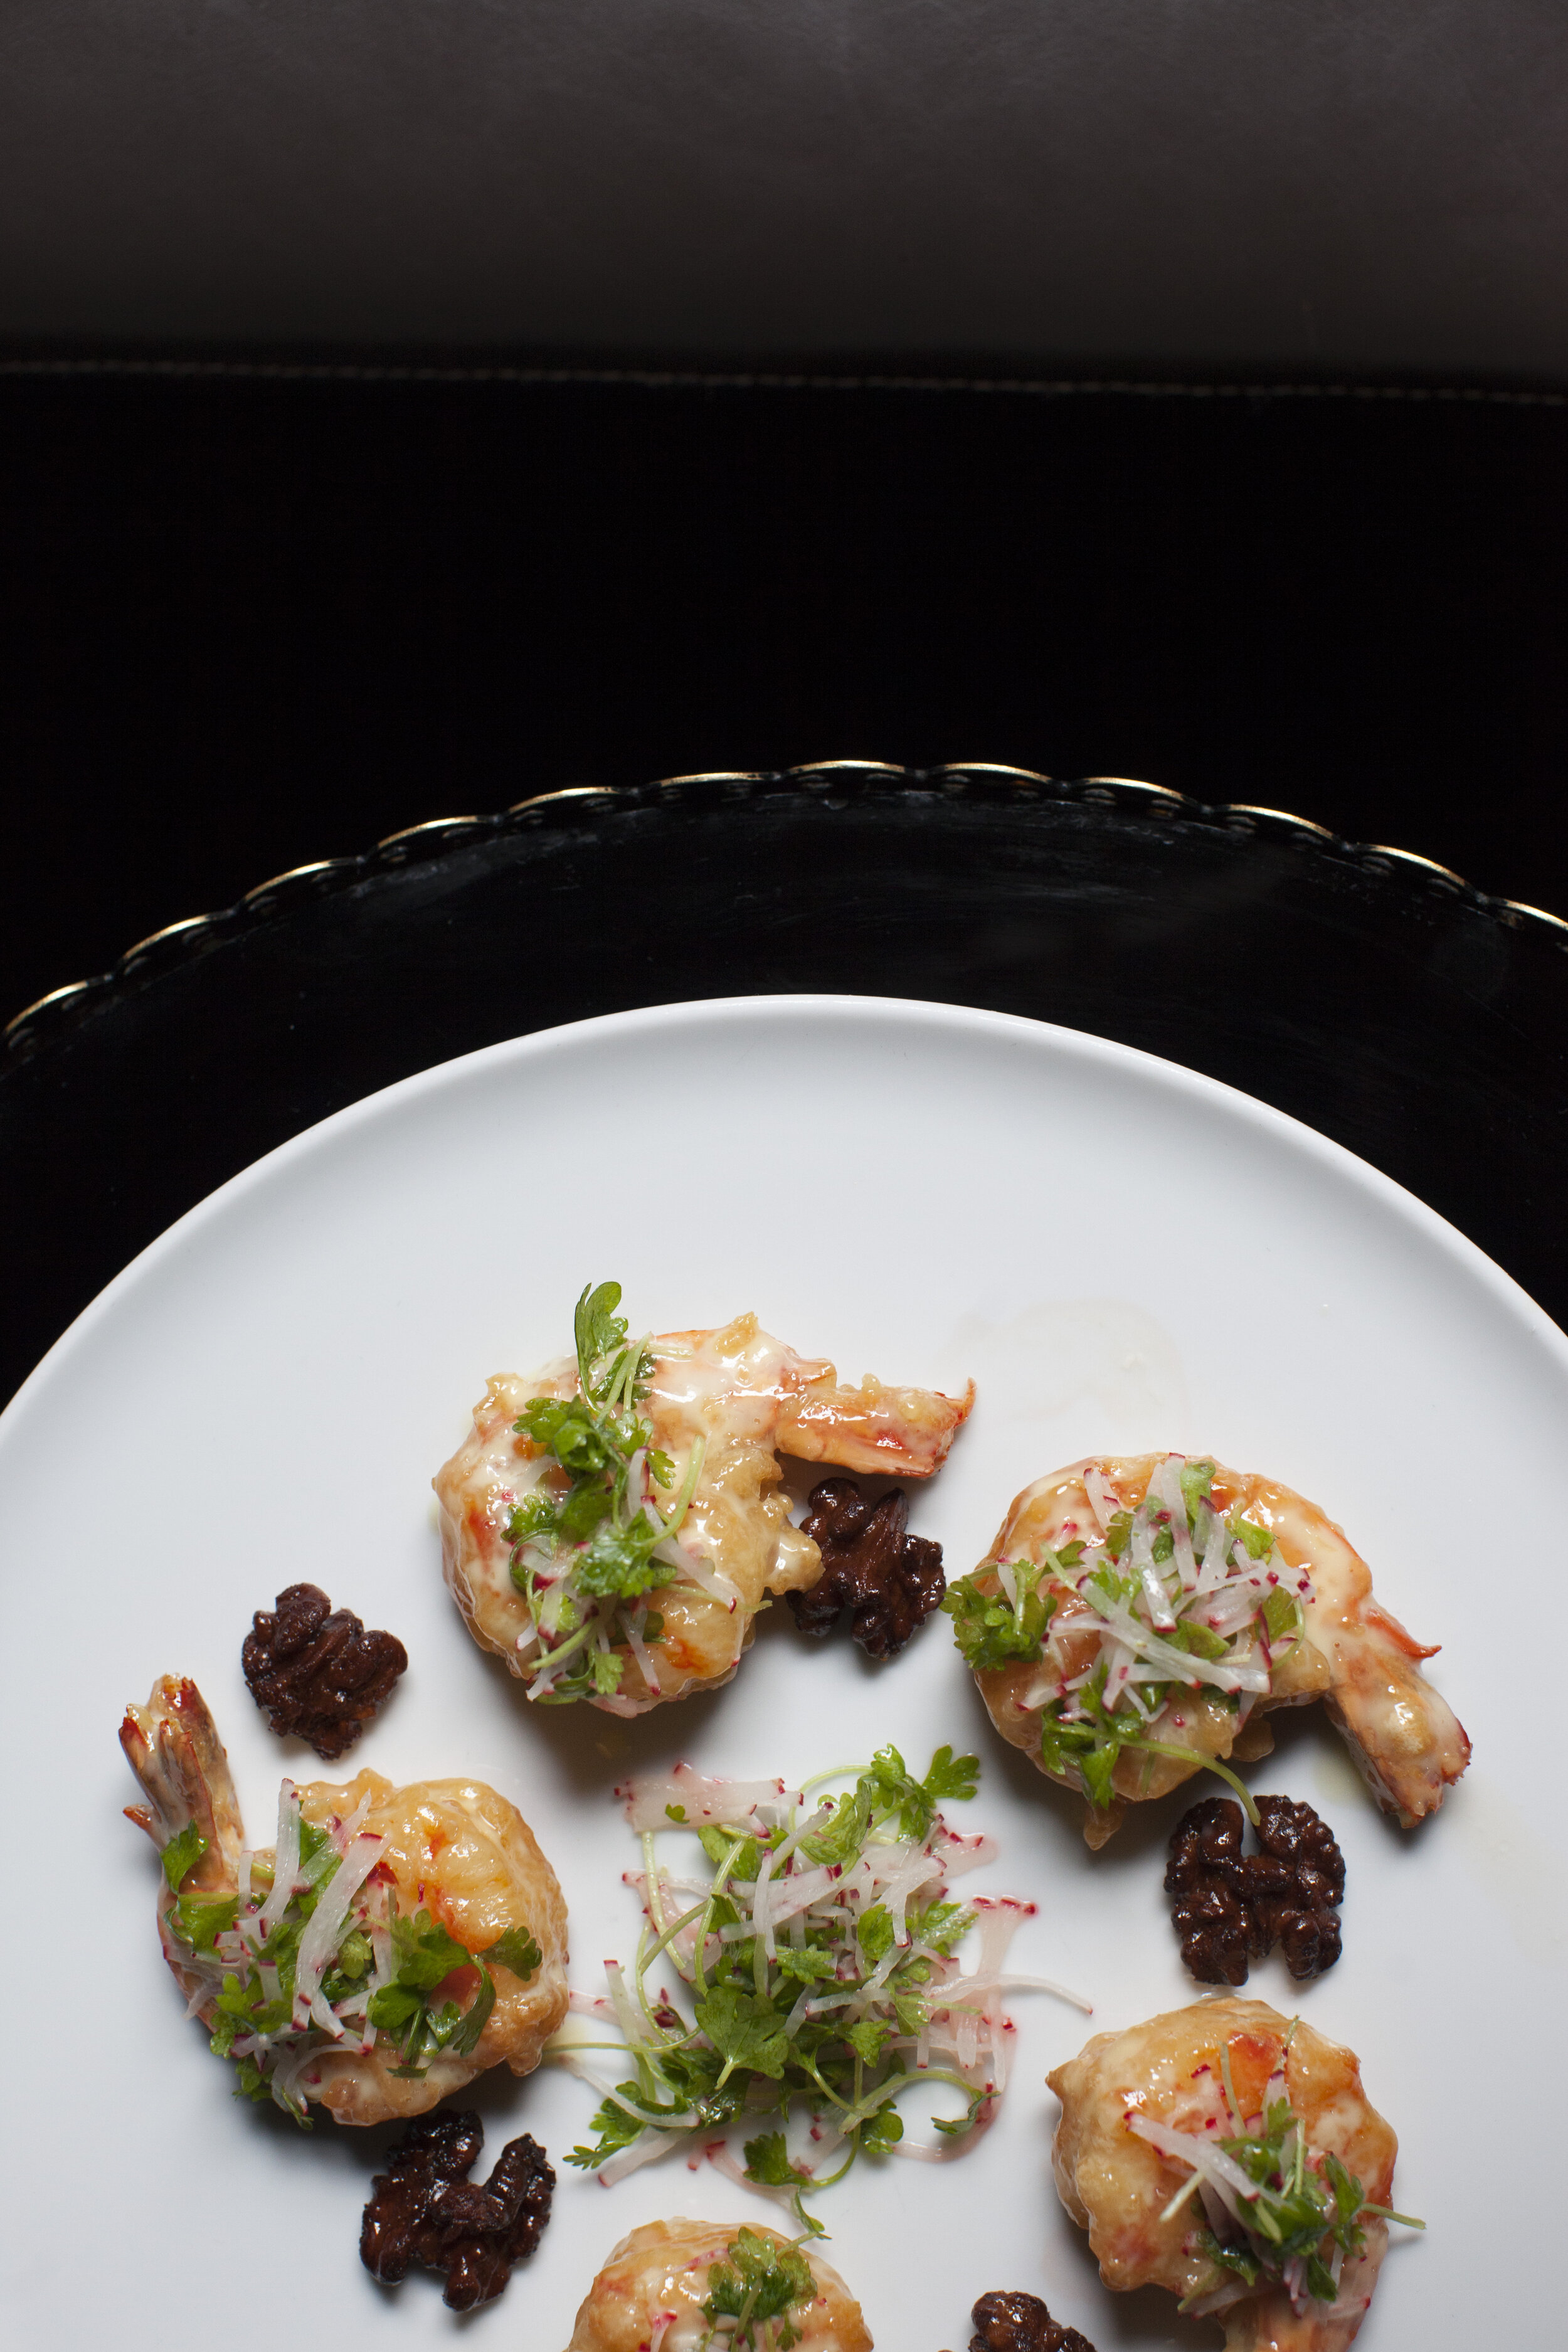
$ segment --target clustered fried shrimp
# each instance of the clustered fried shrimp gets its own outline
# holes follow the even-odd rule
[[[1259,1834],[1248,1855],[1237,1806],[1219,1799],[1192,1809],[1173,1836],[1166,1888],[1194,1973],[1236,1985],[1279,1942],[1298,1978],[1336,1959],[1344,1863],[1328,1825],[1286,1796],[1253,1800],[1232,1767],[1269,1752],[1268,1712],[1322,1698],[1378,1804],[1408,1829],[1436,1810],[1468,1762],[1468,1739],[1420,1664],[1432,1655],[1377,1603],[1368,1567],[1321,1509],[1282,1484],[1173,1453],[1086,1458],[1025,1488],[978,1569],[944,1592],[940,1545],[910,1533],[901,1487],[868,1499],[849,1477],[820,1484],[804,1526],[792,1525],[779,1456],[923,1480],[942,1465],[975,1396],[839,1383],[832,1363],[801,1357],[744,1314],[722,1328],[633,1339],[613,1282],[578,1298],[573,1354],[533,1378],[491,1378],[467,1441],[437,1475],[444,1574],[469,1632],[544,1705],[581,1701],[627,1717],[728,1682],[771,1596],[786,1596],[803,1630],[825,1633],[844,1613],[871,1656],[892,1658],[940,1602],[999,1734],[1086,1802],[1085,1838],[1101,1846],[1132,1802],[1160,1798],[1207,1768],[1231,1782]],[[723,2169],[791,2207],[805,2234],[668,2219],[624,2237],[592,2283],[566,2352],[872,2352],[860,2306],[816,2250],[802,2198],[902,2141],[897,2094],[919,2077],[967,2094],[937,2158],[980,2137],[1007,2074],[1004,1984],[1062,1988],[1000,1973],[1005,1938],[1033,1904],[948,1901],[946,1881],[993,1850],[947,1830],[938,1800],[973,1796],[978,1762],[942,1746],[919,1780],[890,1746],[837,1796],[710,1780],[684,1765],[631,1786],[647,1926],[631,1971],[609,1961],[597,2016],[621,2041],[557,2043],[550,2054],[593,2079],[584,2052],[617,2048],[637,2079],[602,2085],[593,2142],[566,2158],[609,2184],[641,2163],[772,2119]],[[458,2310],[497,2295],[546,2223],[555,2175],[534,2139],[511,2137],[482,2187],[469,2178],[484,2137],[478,2115],[428,2112],[494,2064],[530,2074],[567,2012],[566,1907],[553,1872],[513,1803],[476,1780],[281,1782],[274,1843],[248,1849],[225,1749],[195,1682],[164,1675],[120,1733],[146,1801],[127,1811],[159,1851],[158,1928],[166,1962],[241,2095],[348,2125],[407,2122],[364,2208],[362,2259],[384,2284],[434,2267]],[[1345,2352],[1369,2308],[1393,2221],[1395,2135],[1367,2100],[1354,2053],[1258,2001],[1221,1997],[1097,2037],[1047,2078],[1062,2106],[1052,2153],[1057,2189],[1114,2291],[1157,2284],[1224,2326],[1226,2352]],[[244,1668],[272,1724],[334,1759],[363,1729],[407,1663],[401,1644],[298,1583],[254,1620]],[[976,2302],[973,2352],[1091,2352],[1037,2295],[1015,2289]],[[712,1874],[679,1876],[657,1861],[654,1836],[672,1827],[700,1841]],[[690,1992],[691,2018],[647,1979],[656,1963]],[[790,2154],[791,2102],[810,2118],[812,2156]],[[973,1926],[984,1948],[967,1975],[954,1948]]]

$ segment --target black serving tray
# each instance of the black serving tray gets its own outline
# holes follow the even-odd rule
[[[549,793],[498,816],[436,819],[371,851],[275,878],[225,912],[177,925],[132,949],[111,974],[53,994],[12,1022],[0,1070],[0,1213],[9,1243],[0,1394],[7,1394],[101,1286],[179,1214],[266,1150],[354,1099],[444,1059],[527,1031],[641,1005],[736,994],[826,990],[979,1004],[1109,1036],[1207,1073],[1300,1118],[1384,1170],[1465,1231],[1561,1321],[1568,1321],[1568,1235],[1561,1174],[1568,1132],[1568,922],[1480,894],[1418,856],[1347,842],[1266,807],[1212,806],[1126,779],[1060,782],[985,764],[919,771],[847,761],[773,773],[687,777],[631,791]],[[907,1123],[887,1139],[890,1165],[918,1169],[924,1104],[911,1099]],[[812,1183],[832,1184],[832,1136],[815,1136]],[[605,1136],[565,1139],[567,1149],[628,1150],[611,1121]],[[780,1105],[780,1120],[810,1132],[811,1103]],[[1114,1139],[1158,1162],[1153,1132]]]

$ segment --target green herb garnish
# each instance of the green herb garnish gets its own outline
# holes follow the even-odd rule
[[[310,1981],[300,1983],[300,1938],[344,1857],[344,1832],[321,1828],[302,1816],[298,1791],[286,1781],[279,1799],[279,1844],[291,1838],[298,1857],[292,1891],[279,1911],[268,1912],[275,1870],[260,1856],[250,1862],[252,1894],[192,1889],[178,1893],[166,1924],[183,1951],[182,1969],[205,1981],[211,2049],[235,2065],[237,2095],[273,2100],[309,2128],[300,2068],[312,2054],[334,2046],[364,2047],[380,2034],[401,2059],[395,2074],[423,2076],[432,2053],[471,2053],[497,2000],[492,1968],[500,1966],[526,1981],[542,1965],[541,1948],[527,1929],[511,1929],[480,1951],[469,1952],[425,1910],[399,1915],[390,1881],[363,1882],[339,1927],[331,1952],[313,1964]],[[164,1874],[178,1887],[206,1847],[193,1827],[163,1850]],[[446,1979],[470,1966],[479,1972],[479,1988],[468,2007],[434,1998]],[[375,1968],[378,1937],[393,1965],[390,1974]],[[330,2033],[320,2019],[321,2002],[333,2012],[339,2030]]]
[[[1256,1822],[1251,1797],[1235,1772],[1174,1736],[1184,1727],[1173,1717],[1200,1687],[1215,1692],[1238,1717],[1271,1689],[1272,1659],[1300,1636],[1310,1580],[1279,1559],[1271,1531],[1237,1509],[1224,1517],[1213,1500],[1214,1462],[1165,1456],[1137,1508],[1109,1512],[1102,1538],[1041,1548],[1037,1558],[991,1561],[950,1587],[942,1605],[953,1620],[955,1644],[976,1672],[1020,1664],[1039,1666],[1046,1692],[1038,1701],[1040,1762],[1053,1776],[1079,1787],[1091,1806],[1104,1811],[1114,1802],[1116,1769],[1124,1755],[1162,1758],[1211,1769],[1233,1787]],[[1079,1647],[1087,1633],[1096,1637],[1097,1654],[1085,1670]]]
[[[644,2143],[656,2156],[670,2140],[710,2140],[742,2116],[754,2129],[745,2145],[746,2177],[760,2188],[788,2191],[800,2228],[816,2229],[801,2200],[842,2177],[859,2154],[886,2152],[904,2133],[896,2102],[920,2081],[949,2085],[963,2096],[963,2112],[939,2127],[963,2136],[990,2111],[1000,2084],[995,1975],[962,1976],[953,1954],[977,1915],[947,1896],[944,1879],[963,1856],[938,1808],[974,1795],[979,1762],[942,1747],[918,1778],[894,1748],[882,1748],[848,1790],[813,1804],[789,1796],[724,1819],[725,1783],[707,1783],[701,1809],[710,1816],[691,1836],[711,1865],[706,1890],[694,1901],[659,1867],[654,1827],[643,1832],[648,1918],[633,1970],[609,1966],[612,2004],[626,2040],[619,2044],[561,2042],[551,2053],[584,2073],[584,2053],[614,2046],[631,2057],[636,2075],[601,2096],[591,2143],[573,2150],[568,2161],[593,2170]],[[791,2158],[784,2127],[797,2107],[810,2115],[826,2171]],[[673,1968],[689,1995],[689,2017],[650,1989],[650,1974],[664,1962]],[[911,1898],[908,1882],[920,1859],[931,1865]],[[779,2127],[755,2130],[770,2113]],[[656,1801],[650,1822],[671,1811]]]
[[[1257,2188],[1237,2198],[1242,2216],[1225,2232],[1201,2228],[1191,2242],[1216,2265],[1253,2287],[1266,2279],[1283,2281],[1300,2311],[1309,2300],[1330,2305],[1337,2299],[1340,2267],[1364,2247],[1364,2218],[1374,2215],[1420,2231],[1425,2222],[1367,2201],[1361,2181],[1331,2152],[1310,2158],[1304,2125],[1284,2096],[1269,2101],[1256,2134],[1236,2133],[1216,2143]],[[1188,2297],[1183,2309],[1205,2299],[1203,2294]],[[1184,2197],[1202,2177],[1195,2168]],[[1226,2065],[1226,2092],[1235,2108]]]
[[[734,2327],[722,2333],[728,2352],[787,2352],[800,2341],[800,2331],[787,2316],[795,2306],[812,2302],[817,2290],[808,2263],[796,2246],[782,2247],[743,2227],[727,2249],[727,2262],[711,2264],[708,2275],[709,2294],[701,2307],[711,2326],[704,2344],[714,2342],[721,2319],[733,2319]]]
[[[530,1696],[552,1704],[614,1696],[622,1682],[629,1637],[651,1646],[662,1636],[662,1617],[648,1609],[647,1597],[681,1574],[676,1538],[701,1472],[703,1446],[695,1445],[680,1488],[668,1512],[657,1498],[674,1485],[670,1457],[652,1446],[652,1426],[639,1416],[655,1368],[645,1339],[629,1343],[618,1283],[584,1288],[574,1313],[579,1394],[571,1398],[534,1397],[512,1425],[543,1453],[552,1471],[510,1515],[511,1580],[528,1604],[535,1646],[526,1669]]]

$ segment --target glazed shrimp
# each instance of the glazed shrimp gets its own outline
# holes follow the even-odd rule
[[[744,2333],[716,2332],[702,2305],[711,2297],[713,2271],[733,2267],[740,2228],[681,2219],[645,2224],[619,2242],[595,2281],[579,2312],[567,2352],[699,2352],[709,2345],[745,2347],[745,2352],[770,2352],[786,2316],[798,2352],[872,2352],[872,2342],[859,2308],[837,2273],[810,2248],[800,2249],[802,2294],[775,2323],[759,2322]],[[747,2228],[748,2238],[775,2255],[788,2255],[791,2242],[770,2230]]]
[[[1468,1764],[1470,1745],[1452,1709],[1419,1670],[1429,1655],[1374,1599],[1368,1567],[1322,1510],[1280,1483],[1176,1455],[1090,1458],[1037,1482],[1015,1499],[986,1562],[965,1583],[977,1601],[997,1602],[1021,1575],[1049,1613],[1033,1647],[1004,1625],[985,1650],[984,1628],[968,1637],[966,1651],[995,1728],[1064,1785],[1082,1788],[1090,1803],[1085,1835],[1096,1846],[1113,1832],[1127,1801],[1162,1796],[1213,1759],[1250,1759],[1268,1752],[1268,1711],[1322,1698],[1378,1804],[1409,1828],[1436,1808]],[[1073,1685],[1108,1660],[1107,1714],[1089,1733]],[[1213,1654],[1188,1664],[1171,1645],[1178,1641]]]
[[[832,1363],[803,1359],[744,1314],[721,1329],[669,1334],[646,1341],[635,1408],[648,1436],[636,1456],[637,1504],[679,1520],[663,1578],[629,1609],[605,1604],[596,1631],[605,1681],[584,1686],[582,1615],[549,1620],[566,1588],[558,1559],[543,1561],[538,1578],[526,1570],[512,1528],[531,1498],[563,1495],[567,1476],[544,1447],[515,1426],[532,1399],[573,1400],[583,1393],[582,1368],[568,1359],[531,1380],[504,1374],[489,1381],[467,1442],[437,1475],[446,1579],[477,1642],[501,1656],[537,1697],[584,1696],[615,1713],[632,1714],[731,1679],[768,1596],[809,1588],[822,1572],[818,1546],[791,1523],[778,1454],[923,1479],[936,1471],[973,1402],[973,1383],[960,1399],[866,1381],[857,1389],[839,1385]],[[577,1683],[563,1682],[562,1625],[579,1668]]]
[[[1056,2183],[1065,2209],[1087,2233],[1106,2285],[1120,2292],[1156,2284],[1223,2322],[1226,2352],[1342,2352],[1356,2335],[1372,2298],[1387,2241],[1387,2210],[1398,2143],[1391,2126],[1367,2102],[1354,2053],[1260,2002],[1227,1997],[1159,2016],[1121,2032],[1099,2035],[1047,2078],[1063,2108],[1052,2151]],[[1258,2210],[1252,2174],[1225,2154],[1244,2140],[1257,2149],[1273,2126],[1269,2154],[1281,2152],[1287,2189],[1294,2167],[1309,2195],[1298,2212],[1322,2212],[1318,2295],[1309,2290],[1304,2252],[1272,2261],[1272,2242],[1247,2221]],[[1355,2216],[1335,2238],[1333,2179],[1349,2178],[1343,2206]],[[1234,2268],[1215,2258],[1215,2242],[1232,2252]]]
[[[566,1910],[554,1874],[516,1808],[483,1783],[437,1780],[398,1788],[366,1769],[347,1785],[283,1783],[278,1846],[247,1853],[227,1759],[195,1683],[164,1676],[143,1706],[129,1706],[120,1740],[149,1803],[127,1811],[167,1859],[159,1883],[158,1916],[163,1952],[195,2013],[239,2068],[241,2090],[276,2099],[302,2119],[310,2104],[321,2105],[345,2125],[417,2116],[502,2060],[520,2076],[532,2070],[566,2011]],[[399,1933],[449,1961],[444,1977],[409,1990]],[[226,1997],[226,1977],[253,1996],[243,2014]],[[370,2021],[382,1993],[395,2014],[384,2028]]]

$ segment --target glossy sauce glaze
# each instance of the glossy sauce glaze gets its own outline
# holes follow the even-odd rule
[[[1213,1482],[1214,1503],[1225,1513],[1238,1508],[1272,1534],[1281,1561],[1308,1579],[1301,1636],[1274,1657],[1268,1695],[1258,1697],[1238,1735],[1237,1716],[1217,1691],[1194,1686],[1171,1717],[1163,1737],[1192,1752],[1192,1761],[1128,1751],[1119,1759],[1112,1780],[1118,1801],[1108,1813],[1091,1816],[1085,1833],[1095,1845],[1111,1833],[1127,1801],[1161,1797],[1201,1769],[1205,1757],[1249,1760],[1268,1753],[1273,1743],[1263,1718],[1270,1709],[1323,1699],[1378,1804],[1409,1828],[1436,1808],[1468,1763],[1469,1743],[1449,1705],[1420,1672],[1420,1662],[1436,1652],[1416,1643],[1374,1599],[1370,1569],[1322,1510],[1280,1483],[1216,1466]],[[1164,1454],[1089,1458],[1035,1482],[1014,1500],[987,1559],[1038,1559],[1077,1537],[1098,1540],[1103,1529],[1086,1477],[1123,1509],[1142,1503]],[[1037,1664],[1020,1662],[978,1671],[976,1680],[994,1726],[1004,1738],[1039,1762],[1040,1725],[1052,1684]],[[1054,1624],[1070,1671],[1093,1659],[1100,1636],[1096,1617],[1075,1594],[1066,1592]]]
[[[869,1377],[856,1389],[839,1385],[832,1363],[801,1357],[746,1314],[721,1329],[665,1335],[648,1342],[654,1368],[641,1413],[672,1466],[669,1486],[658,1491],[663,1507],[679,1492],[700,1441],[702,1463],[681,1531],[682,1547],[707,1566],[704,1583],[680,1580],[657,1589],[663,1634],[647,1648],[656,1688],[639,1659],[626,1654],[620,1689],[591,1703],[631,1714],[728,1680],[735,1671],[767,1597],[811,1587],[822,1570],[820,1550],[790,1520],[778,1454],[924,1478],[936,1471],[973,1403],[973,1384],[959,1400],[923,1391],[889,1388]],[[475,1638],[526,1680],[542,1660],[527,1601],[513,1583],[508,1528],[514,1507],[554,1468],[513,1425],[531,1397],[574,1395],[577,1368],[567,1359],[531,1380],[505,1374],[489,1380],[468,1441],[437,1475],[446,1579]]]
[[[1106,2286],[1123,2292],[1155,2284],[1184,2298],[1223,2289],[1226,2274],[1194,2242],[1204,2213],[1192,2198],[1170,2213],[1171,2202],[1192,2179],[1192,2168],[1138,2137],[1131,2124],[1140,2116],[1173,2131],[1221,2137],[1235,2130],[1224,2084],[1226,2068],[1248,2129],[1256,2128],[1270,2079],[1283,2074],[1286,2096],[1304,2126],[1311,2155],[1333,2154],[1359,2181],[1369,2204],[1388,2204],[1398,2146],[1394,2132],[1366,2099],[1355,2053],[1258,2001],[1224,1997],[1162,2015],[1121,2032],[1095,2036],[1078,2056],[1047,2077],[1063,2110],[1053,2145],[1053,2169],[1063,2205],[1087,2234]],[[1387,2243],[1387,2223],[1368,2216],[1363,2251],[1343,2265],[1335,2305],[1296,2312],[1282,2287],[1243,2296],[1215,2315],[1226,2328],[1226,2352],[1343,2352],[1363,2323]]]
[[[395,1886],[395,1909],[406,1916],[424,1908],[468,1950],[483,1950],[509,1930],[526,1930],[540,1948],[541,1965],[525,1983],[497,1964],[494,2006],[472,2053],[434,2052],[418,2077],[397,2074],[400,2052],[381,2040],[369,2051],[325,2046],[309,2055],[298,2077],[300,2098],[327,2108],[341,2124],[368,2125],[422,2114],[498,2063],[520,2075],[531,2072],[567,2010],[567,1914],[556,1876],[516,1806],[482,1783],[456,1780],[418,1781],[399,1788],[367,1769],[349,1784],[309,1783],[299,1790],[300,1811],[320,1829],[350,1820],[363,1805],[361,1832],[382,1842],[377,1871]],[[249,1888],[253,1861],[270,1876],[274,1849],[247,1850],[227,1759],[201,1694],[189,1679],[163,1677],[145,1706],[128,1708],[121,1742],[149,1802],[130,1811],[160,1851],[191,1822],[207,1841],[206,1851],[182,1884],[213,1895]],[[157,1920],[164,1956],[188,2001],[211,1986],[171,1931],[175,1893],[160,1872]],[[478,1970],[463,1968],[446,1980],[437,1994],[466,2007],[479,1985]],[[210,2028],[216,2014],[209,1998],[195,2011]]]
[[[697,2352],[711,2339],[712,2324],[703,2313],[711,2266],[724,2263],[738,2227],[674,2218],[636,2229],[615,2248],[580,2309],[567,2352]],[[803,2249],[817,2292],[810,2305],[791,2306],[788,2317],[797,2335],[797,2352],[872,2352],[872,2342],[858,2306],[837,2273],[808,2246]],[[773,2231],[748,2223],[757,2236],[781,2248],[790,2242]],[[714,2341],[722,2346],[729,2339],[721,2332]]]

